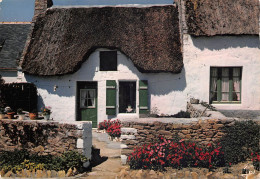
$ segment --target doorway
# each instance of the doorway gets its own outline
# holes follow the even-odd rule
[[[77,121],[91,121],[92,123],[92,128],[96,128],[97,126],[97,82],[85,82],[81,81],[83,82],[77,82]]]

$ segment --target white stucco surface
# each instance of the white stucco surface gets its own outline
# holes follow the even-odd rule
[[[192,37],[189,35],[184,35],[184,65],[187,72],[186,74],[187,84],[187,95],[195,97],[207,102],[209,101],[210,68],[211,67],[242,67],[241,104],[215,104],[214,106],[219,109],[250,110],[260,110],[260,61],[259,38],[256,36],[227,36],[205,37]]]
[[[96,81],[98,85],[98,123],[108,118],[106,111],[106,80],[127,81],[136,81],[136,87],[139,88],[138,80],[148,80],[148,85],[150,109],[153,111],[157,108],[159,113],[171,115],[177,113],[181,110],[186,110],[187,101],[192,97],[198,98],[207,102],[209,101],[210,69],[211,66],[238,66],[243,68],[242,77],[242,100],[241,104],[214,105],[218,108],[223,109],[247,109],[251,110],[260,109],[260,54],[258,37],[254,36],[244,36],[238,37],[234,36],[210,37],[206,37],[194,38],[188,35],[184,35],[184,68],[180,74],[164,73],[141,73],[136,69],[131,60],[118,51],[118,71],[99,71],[99,51],[104,49],[98,49],[90,55],[89,59],[84,62],[82,66],[76,73],[69,75],[54,77],[41,77],[25,75],[23,81],[32,82],[37,86],[39,95],[39,108],[44,105],[51,106],[53,111],[52,116],[54,120],[63,121],[76,121],[76,101],[76,81]],[[139,118],[138,109],[136,114],[118,114],[109,118],[128,119]],[[139,102],[139,94],[137,89],[136,97],[137,109]],[[54,91],[54,86],[57,86],[56,91]]]
[[[55,77],[41,77],[29,75],[25,75],[23,81],[32,82],[37,86],[39,95],[39,108],[44,105],[51,106],[53,113],[51,114],[54,120],[63,121],[75,121],[76,103],[76,81],[97,81],[98,87],[98,122],[108,119],[106,112],[106,80],[116,80],[117,82],[122,81],[136,81],[136,88],[139,89],[139,80],[148,80],[148,85],[150,108],[152,109],[157,106],[159,113],[170,114],[174,114],[186,108],[186,96],[182,93],[186,87],[185,76],[185,69],[179,74],[162,73],[152,74],[144,74],[139,72],[134,66],[131,60],[118,51],[118,71],[99,71],[99,51],[104,49],[99,49],[91,54],[89,58],[75,74]],[[122,119],[133,118],[139,118],[138,109],[136,114],[119,114],[116,116],[109,116],[109,117]],[[139,94],[137,89],[136,96],[137,107],[139,103]],[[54,86],[57,86],[56,91],[54,91]]]

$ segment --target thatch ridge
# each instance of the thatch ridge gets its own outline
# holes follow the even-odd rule
[[[53,8],[48,9],[45,13],[40,15],[35,22],[28,46],[24,54],[22,66],[24,72],[37,75],[62,75],[75,72],[95,49],[102,47],[118,49],[131,59],[136,67],[142,72],[168,72],[179,73],[183,66],[179,26],[178,9],[173,5],[167,5],[165,6],[156,6],[137,8],[139,7],[109,7]]]
[[[202,36],[225,35],[259,35],[259,0],[186,0],[186,18],[188,29],[188,33],[195,36]]]

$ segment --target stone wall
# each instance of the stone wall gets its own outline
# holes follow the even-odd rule
[[[134,147],[141,146],[144,144],[154,143],[159,136],[162,136],[167,139],[173,139],[177,134],[181,138],[188,140],[192,140],[204,144],[215,142],[219,139],[224,135],[223,131],[223,127],[232,125],[236,119],[211,119],[207,118],[195,119],[179,119],[175,118],[169,119],[160,118],[155,120],[156,119],[151,119],[147,118],[140,122],[124,121],[122,123],[122,143],[127,145],[129,147],[122,150],[122,155],[126,155],[132,152]]]
[[[10,151],[16,149],[26,149],[33,153],[38,153],[42,155],[46,155],[48,154],[55,155],[59,155],[66,151],[71,150],[75,150],[82,153],[89,159],[91,158],[92,136],[92,125],[88,122],[66,123],[52,122],[40,120],[22,120],[24,121],[16,120],[10,120],[4,119],[0,121],[0,151],[5,150]]]

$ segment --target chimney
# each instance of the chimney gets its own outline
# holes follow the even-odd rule
[[[35,0],[35,4],[34,15],[32,22],[33,21],[34,23],[38,15],[45,12],[47,8],[51,7],[53,5],[53,1],[51,0]]]

